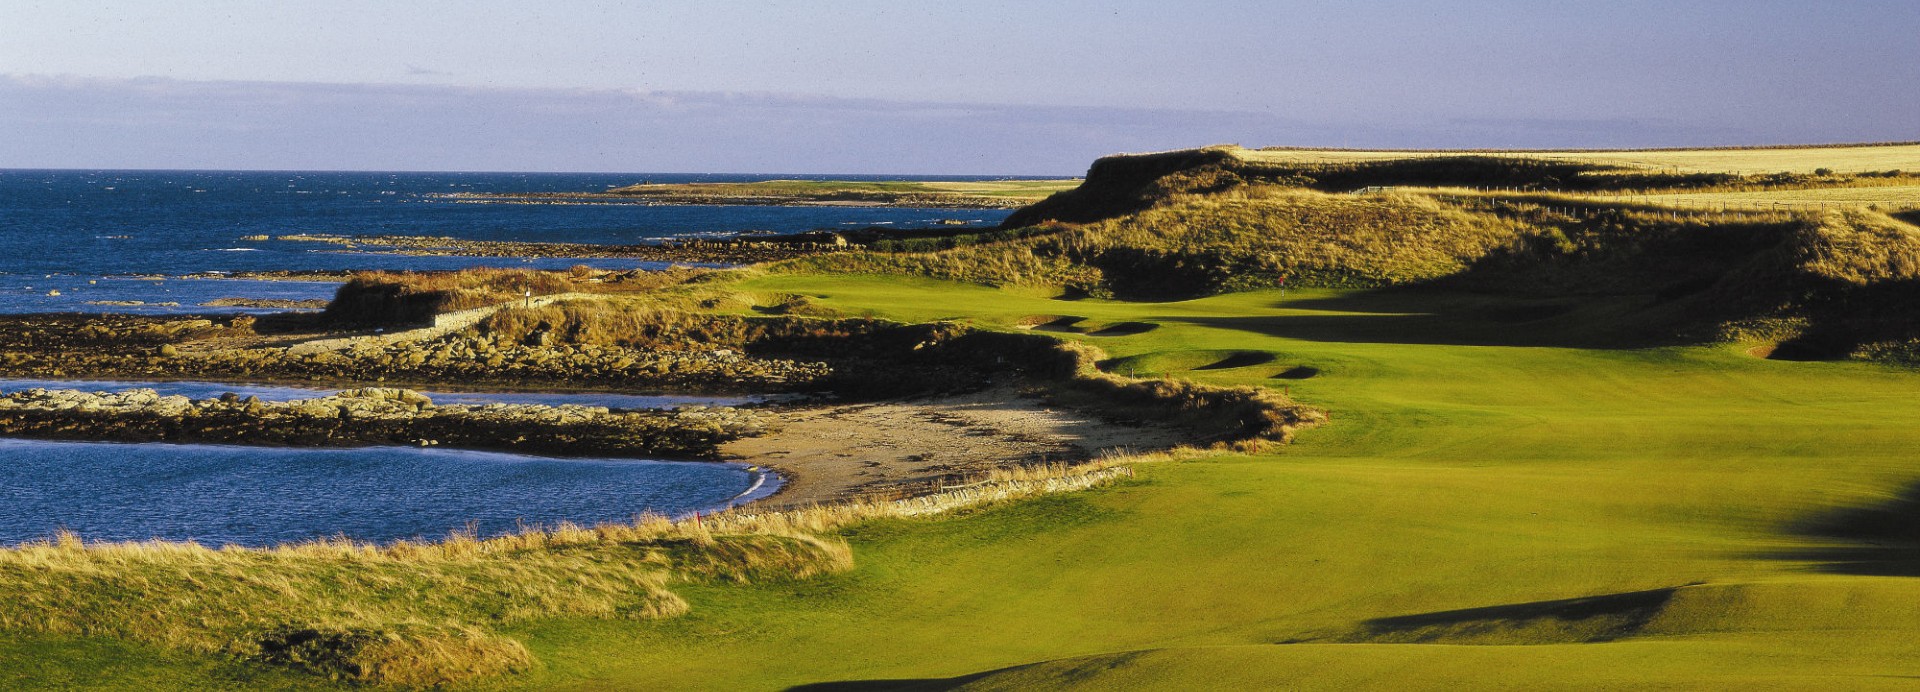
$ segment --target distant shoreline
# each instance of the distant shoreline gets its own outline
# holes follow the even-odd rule
[[[1016,209],[1031,202],[1018,200],[964,201],[890,201],[835,199],[802,199],[745,195],[735,196],[724,195],[646,196],[607,192],[601,193],[576,192],[564,193],[529,193],[436,193],[428,197],[460,203],[473,204],[590,205],[683,206],[750,206],[963,209]]]
[[[1013,209],[1032,204],[1054,193],[1078,187],[1080,179],[1007,179],[963,181],[768,180],[755,182],[638,184],[612,188],[602,192],[438,193],[429,197],[463,203],[550,204],[624,204],[686,206],[701,205],[873,207],[961,209]]]

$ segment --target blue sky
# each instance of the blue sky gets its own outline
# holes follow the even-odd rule
[[[1920,140],[1920,60],[1915,54],[1920,2],[1749,2],[1195,2],[541,2],[48,2],[0,0],[0,132],[0,167],[66,167],[1076,174],[1098,155],[1211,144],[1385,147],[1586,147]]]

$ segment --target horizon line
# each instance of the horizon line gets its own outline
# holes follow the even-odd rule
[[[786,176],[822,177],[827,176],[859,176],[863,177],[900,176],[922,178],[995,178],[1011,180],[1055,180],[1084,178],[1084,173],[1068,175],[1025,175],[998,173],[900,173],[896,172],[864,173],[849,172],[811,173],[790,171],[771,173],[707,171],[693,172],[677,171],[505,170],[464,169],[370,169],[324,168],[307,169],[293,168],[184,168],[146,167],[0,166],[0,173],[42,171],[56,172],[229,173],[298,173],[483,174],[584,175],[637,175]]]

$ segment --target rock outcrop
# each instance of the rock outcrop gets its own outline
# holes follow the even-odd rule
[[[232,394],[199,400],[142,389],[114,392],[31,389],[0,396],[0,434],[27,437],[142,442],[242,443],[255,445],[348,446],[392,444],[449,446],[551,454],[637,457],[712,458],[719,444],[744,436],[763,434],[774,418],[756,411],[725,407],[632,411],[573,405],[550,406],[509,404],[437,405],[428,397],[413,390],[375,387],[346,391],[330,396],[274,403]]]

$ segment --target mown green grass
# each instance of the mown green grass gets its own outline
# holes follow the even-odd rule
[[[328,688],[324,680],[291,671],[267,669],[102,638],[92,639],[47,639],[10,636],[0,640],[0,690],[115,690],[138,689],[161,690],[191,687],[206,690],[315,690]]]
[[[555,619],[520,624],[505,632],[524,640],[540,664],[505,685],[561,689],[764,689],[832,681],[972,678],[981,688],[1414,687],[1716,686],[1868,687],[1920,673],[1920,616],[1920,582],[1893,551],[1846,556],[1893,562],[1839,566],[1825,550],[1857,545],[1797,529],[1831,509],[1876,505],[1920,480],[1920,421],[1914,372],[1874,364],[1776,362],[1749,357],[1738,347],[1643,348],[1593,337],[1605,327],[1565,318],[1526,323],[1500,319],[1502,300],[1463,294],[1419,299],[1364,292],[1262,291],[1165,304],[1053,299],[1042,293],[888,277],[771,275],[741,285],[746,292],[800,295],[823,307],[914,321],[953,318],[1009,327],[1032,315],[1079,315],[1089,325],[1144,321],[1161,327],[1131,336],[1078,336],[1122,358],[1134,356],[1205,383],[1282,385],[1334,418],[1278,452],[1144,466],[1135,482],[937,519],[873,521],[845,532],[858,566],[848,573],[767,586],[675,586],[693,609],[678,619],[644,622]],[[1349,643],[1366,620],[1686,586],[1656,618],[1612,643],[1568,643],[1552,629],[1489,623],[1479,645]],[[1190,351],[1273,353],[1269,364],[1194,370],[1212,360],[1175,356]],[[213,674],[190,661],[164,669],[191,683]],[[1296,365],[1319,369],[1312,379],[1271,379]],[[69,661],[110,657],[87,649]]]

